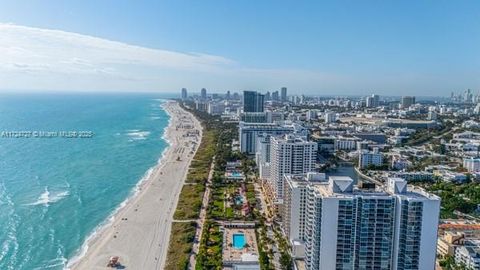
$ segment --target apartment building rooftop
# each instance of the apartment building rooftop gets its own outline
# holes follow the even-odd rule
[[[433,194],[428,193],[424,189],[411,185],[407,186],[407,182],[400,178],[389,178],[389,182],[386,187],[376,186],[374,189],[370,188],[361,188],[355,185],[353,179],[347,176],[330,176],[328,182],[323,182],[313,186],[311,188],[320,195],[326,197],[347,198],[357,196],[380,197],[384,197],[394,195],[396,195],[406,199],[424,199],[439,200],[439,197]]]

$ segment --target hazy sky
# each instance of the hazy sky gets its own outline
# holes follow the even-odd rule
[[[0,89],[10,90],[154,91],[175,92],[184,86],[194,92],[203,87],[215,91],[251,89],[265,91],[287,86],[290,93],[341,95],[376,93],[386,95],[447,95],[452,91],[462,91],[467,88],[480,90],[480,1],[474,1],[303,1],[179,1],[85,0],[81,1],[47,0],[0,0]]]

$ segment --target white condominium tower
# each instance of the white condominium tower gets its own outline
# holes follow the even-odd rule
[[[389,178],[387,190],[361,190],[353,186],[353,180],[348,177],[331,177],[328,184],[308,186],[306,206],[305,245],[305,262],[307,270],[345,270],[369,269],[402,270],[428,270],[435,269],[436,245],[440,205],[439,197],[426,193],[423,189],[413,188],[407,191],[407,184],[405,180],[398,178]]]
[[[271,137],[270,166],[270,173],[269,184],[272,186],[277,203],[283,198],[283,191],[284,185],[283,183],[285,174],[301,174],[314,171],[317,151],[317,143],[308,141],[301,137],[290,134],[280,137]]]
[[[282,209],[281,213],[282,217],[282,224],[283,230],[287,237],[292,248],[292,256],[296,258],[304,258],[305,225],[306,209],[307,191],[308,185],[324,184],[326,180],[326,176],[325,173],[310,172],[306,174],[296,175],[291,175],[289,174],[284,176],[284,193]]]

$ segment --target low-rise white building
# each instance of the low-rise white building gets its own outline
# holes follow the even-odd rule
[[[480,172],[480,158],[465,158],[463,162],[463,167],[468,170],[467,171],[471,173],[476,172]]]
[[[334,123],[336,120],[336,113],[332,112],[326,112],[324,115],[325,124],[326,123]]]
[[[357,142],[360,140],[357,138],[351,138],[343,137],[339,137],[335,139],[334,144],[334,150],[342,150],[349,151],[357,149]]]
[[[378,148],[374,148],[374,150],[370,152],[365,150],[359,152],[359,162],[358,166],[361,168],[365,168],[369,166],[369,165],[380,166],[383,164],[383,156],[382,154],[378,152]]]
[[[455,263],[458,264],[464,265],[466,269],[476,270],[480,270],[480,242],[478,241],[466,240],[463,246],[460,246],[455,249]]]

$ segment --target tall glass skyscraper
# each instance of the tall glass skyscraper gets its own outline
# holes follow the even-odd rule
[[[264,95],[261,94],[255,91],[244,91],[243,95],[244,101],[243,105],[244,110],[242,111],[247,112],[264,112]]]
[[[281,101],[283,102],[287,101],[287,89],[286,87],[282,87],[281,90]]]

